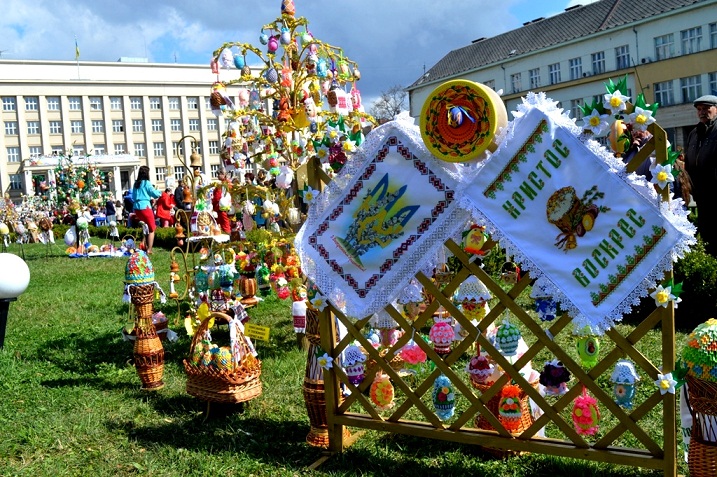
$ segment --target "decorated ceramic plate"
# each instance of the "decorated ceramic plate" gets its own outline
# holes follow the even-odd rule
[[[451,162],[465,162],[476,158],[487,150],[496,150],[495,135],[499,128],[507,125],[507,114],[505,106],[497,93],[487,86],[467,80],[454,80],[442,84],[429,95],[423,106],[420,118],[421,133],[426,147],[439,159]]]

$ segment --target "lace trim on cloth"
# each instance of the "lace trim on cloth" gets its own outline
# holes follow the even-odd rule
[[[579,128],[563,109],[557,107],[557,102],[548,99],[544,93],[529,93],[513,114],[514,118],[498,135],[499,144],[506,144],[520,127],[521,120],[527,112],[534,108],[538,108],[550,117],[554,124],[566,128],[608,166],[609,170],[642,196],[659,207],[660,212],[679,232],[680,237],[675,247],[657,259],[648,274],[620,305],[614,308],[608,315],[595,320],[584,316],[564,293],[549,280],[536,264],[502,234],[500,230],[471,202],[470,206],[472,217],[475,222],[484,224],[491,235],[506,250],[506,254],[520,264],[522,270],[528,271],[536,280],[533,286],[537,286],[560,303],[561,309],[569,313],[573,318],[574,331],[581,330],[588,325],[594,333],[601,334],[621,320],[623,315],[628,313],[663,279],[664,273],[696,243],[695,235],[696,229],[687,219],[688,212],[685,208],[682,200],[678,199],[662,202],[651,183],[633,173],[627,174],[625,164]],[[479,174],[486,163],[478,163],[474,174]]]
[[[395,300],[403,291],[419,270],[430,277],[437,262],[437,255],[446,240],[464,229],[470,217],[469,209],[461,198],[463,189],[469,184],[464,179],[470,168],[436,159],[424,147],[419,128],[411,120],[400,118],[377,128],[368,135],[358,151],[316,198],[309,208],[306,221],[295,238],[295,245],[305,275],[314,282],[324,296],[335,306],[352,319],[358,319],[375,313]],[[441,215],[419,239],[411,245],[410,251],[401,256],[399,265],[381,275],[380,286],[373,287],[365,299],[344,289],[347,285],[328,269],[327,265],[309,243],[309,238],[326,219],[328,214],[334,210],[350,188],[357,182],[378,151],[391,136],[396,136],[414,150],[415,155],[428,164],[430,168],[449,188],[454,190],[456,200],[449,204]]]

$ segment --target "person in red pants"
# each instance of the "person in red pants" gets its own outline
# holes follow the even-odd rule
[[[220,171],[218,174],[219,183],[215,185],[212,195],[212,202],[213,210],[217,215],[216,220],[223,233],[227,234],[231,234],[231,224],[228,213],[229,208],[231,205],[231,197],[229,192],[231,185],[228,181],[224,171]],[[223,196],[224,200],[222,201]]]

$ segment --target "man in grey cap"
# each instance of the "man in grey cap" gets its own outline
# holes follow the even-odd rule
[[[686,163],[686,169],[689,174],[693,184],[692,193],[696,203],[698,216],[697,225],[698,233],[706,243],[706,249],[712,256],[717,256],[717,127],[717,95],[705,95],[698,98],[693,102],[700,122],[688,135],[685,151]]]

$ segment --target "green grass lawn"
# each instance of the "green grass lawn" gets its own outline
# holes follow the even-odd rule
[[[69,259],[60,245],[49,249],[34,243],[23,250],[32,276],[27,292],[11,304],[4,349],[0,353],[0,476],[116,475],[191,476],[407,475],[424,476],[634,476],[660,475],[660,472],[534,454],[501,460],[475,447],[398,435],[367,432],[342,455],[332,457],[316,471],[307,470],[323,453],[304,444],[309,425],[301,391],[306,355],[297,348],[291,322],[290,302],[271,297],[249,312],[253,323],[271,327],[270,342],[256,342],[262,366],[263,395],[243,406],[214,406],[207,418],[206,404],[186,394],[182,360],[189,351],[190,340],[177,322],[177,304],[154,304],[170,318],[170,326],[180,334],[178,343],[165,343],[165,387],[156,393],[142,393],[132,360],[132,344],[121,339],[121,329],[130,323],[128,305],[122,302],[125,259]],[[152,258],[159,284],[168,292],[169,252],[157,248]],[[645,341],[643,353],[654,356],[659,353],[659,337],[655,331],[654,339]],[[19,244],[12,244],[9,252],[20,254]],[[680,473],[687,474],[686,465],[680,464]]]

